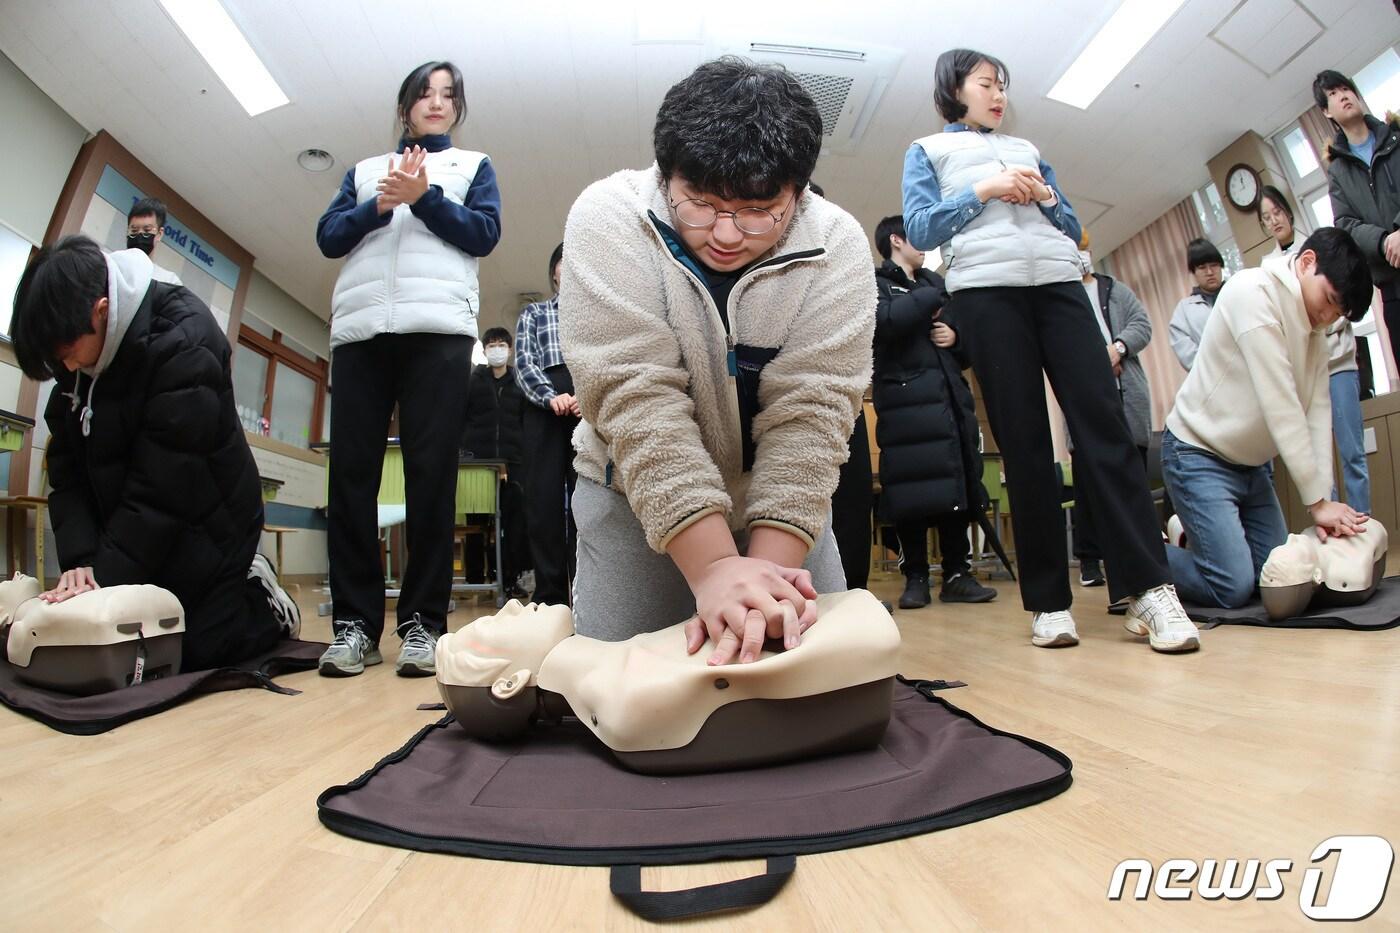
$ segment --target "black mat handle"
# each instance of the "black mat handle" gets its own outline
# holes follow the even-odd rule
[[[632,912],[650,921],[679,919],[760,906],[772,900],[792,876],[796,866],[796,855],[768,857],[765,873],[728,882],[675,891],[651,892],[641,890],[641,865],[614,865],[611,870],[610,888],[613,894]]]

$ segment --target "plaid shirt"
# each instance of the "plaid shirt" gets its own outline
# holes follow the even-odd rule
[[[558,295],[546,301],[533,303],[524,308],[518,317],[515,346],[517,384],[529,401],[539,407],[547,409],[557,393],[544,370],[564,363],[559,330]]]

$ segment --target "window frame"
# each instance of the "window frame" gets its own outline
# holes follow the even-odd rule
[[[319,358],[311,359],[283,344],[283,333],[274,327],[271,340],[241,321],[238,341],[239,345],[263,357],[268,361],[267,374],[261,418],[270,424],[276,383],[277,363],[281,363],[313,381],[315,388],[313,406],[311,414],[309,444],[322,442],[322,429],[328,397],[329,367],[328,361]]]
[[[1225,261],[1223,270],[1226,279],[1243,268],[1243,258],[1236,241],[1228,217],[1224,201],[1213,181],[1207,178],[1206,182],[1194,189],[1190,197],[1199,220],[1202,224],[1204,238],[1210,240],[1221,253]],[[1209,224],[1209,214],[1217,213],[1222,219]],[[1220,208],[1219,212],[1214,211],[1212,201]],[[1212,189],[1216,190],[1213,199],[1209,193]]]

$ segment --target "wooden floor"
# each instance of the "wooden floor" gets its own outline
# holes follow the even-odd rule
[[[1297,903],[1313,846],[1334,834],[1376,834],[1400,844],[1400,630],[1374,633],[1223,628],[1203,633],[1204,650],[1190,656],[1157,656],[1104,612],[1105,590],[1076,590],[1081,646],[1055,651],[1032,648],[1014,584],[998,584],[1002,596],[987,607],[942,606],[895,614],[903,631],[905,673],[968,682],[943,696],[991,725],[1048,742],[1073,758],[1075,783],[1057,799],[991,820],[902,841],[799,859],[797,874],[775,902],[753,913],[716,920],[728,930],[1282,929],[1309,925]],[[292,698],[254,689],[216,695],[97,737],[69,737],[2,710],[0,720],[0,929],[110,930],[231,929],[310,930],[613,930],[645,927],[611,900],[606,870],[530,865],[407,852],[342,838],[319,825],[313,803],[320,790],[355,777],[437,715],[414,708],[436,698],[432,680],[400,680],[389,662],[357,678],[330,681],[311,672],[282,679],[305,693]],[[1116,862],[1126,858],[1293,859],[1281,900],[1109,902],[1105,894]],[[664,890],[748,875],[760,862],[645,870],[644,883]],[[1400,882],[1392,878],[1390,896],[1367,926],[1400,929]],[[308,591],[306,638],[328,636]],[[888,576],[871,584],[878,596],[896,599],[900,580]],[[451,618],[454,629],[486,608],[470,601]]]

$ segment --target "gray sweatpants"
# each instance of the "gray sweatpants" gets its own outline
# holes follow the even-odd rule
[[[577,569],[572,596],[576,633],[607,641],[623,641],[637,634],[670,626],[694,616],[695,600],[682,574],[668,555],[655,553],[648,545],[642,527],[623,495],[580,476],[571,502],[577,529]],[[840,592],[846,589],[844,573],[829,521],[803,565],[812,573],[813,585],[819,593]],[[747,543],[747,532],[734,533],[741,554]]]

